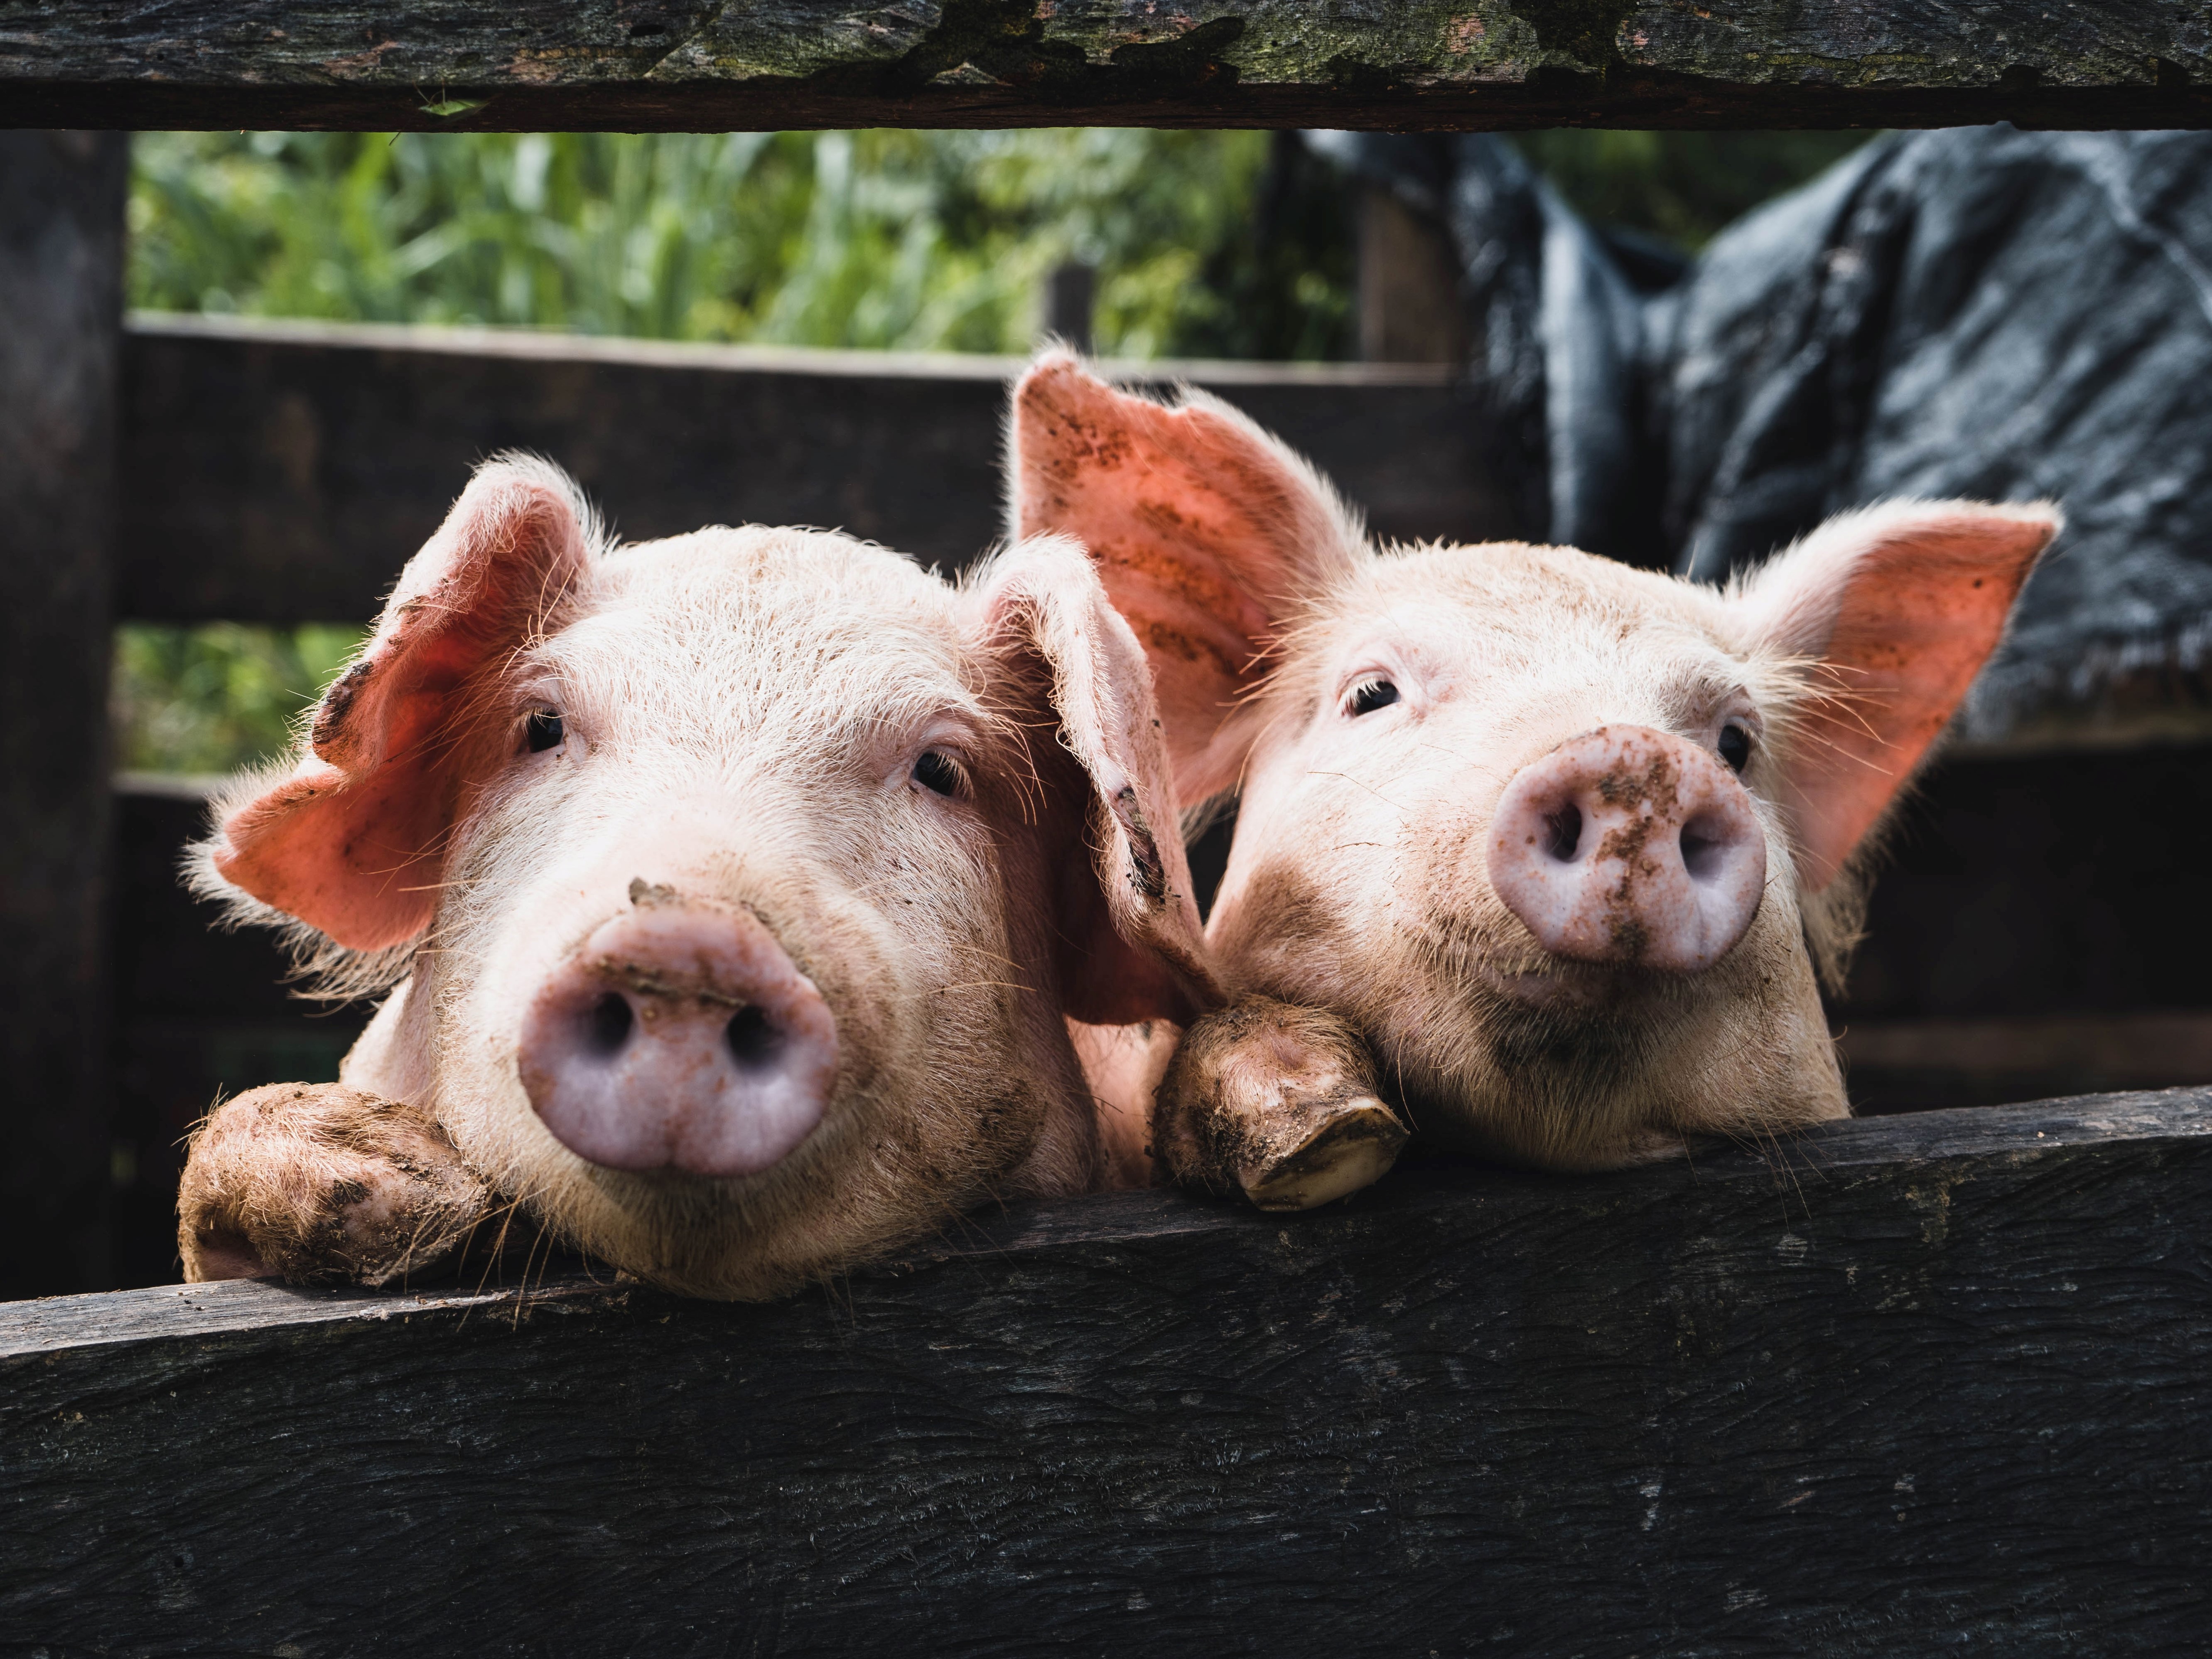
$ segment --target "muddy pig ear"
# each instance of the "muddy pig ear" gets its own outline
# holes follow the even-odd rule
[[[1089,550],[1114,605],[1128,621],[1151,661],[1181,799],[1194,805],[1234,787],[1260,716],[1243,698],[1271,666],[1267,653],[1297,603],[1352,570],[1365,543],[1358,519],[1308,464],[1232,408],[1195,392],[1174,409],[1119,391],[1094,377],[1067,353],[1052,352],[1035,362],[1014,392],[1008,460],[1011,529],[1015,538],[1053,532],[1073,537]]]
[[[2063,523],[2054,506],[1904,501],[1872,507],[1832,519],[1757,571],[1731,597],[1757,648],[1805,662],[1810,695],[1794,716],[1786,741],[1785,793],[1808,891],[1825,889],[1876,824],[1954,713],[1980,669],[2000,642],[2012,605],[2033,568]]]
[[[550,626],[576,586],[597,533],[577,487],[556,467],[528,457],[501,457],[481,467],[435,535],[407,565],[372,637],[354,664],[325,691],[291,770],[250,781],[218,806],[218,833],[205,852],[216,876],[265,904],[298,918],[348,949],[374,950],[404,943],[422,931],[434,914],[447,834],[460,781],[454,751],[465,689],[480,672]]]
[[[1054,774],[1080,778],[1073,819],[1081,842],[1058,858],[1054,911],[1061,951],[1062,1012],[1089,1024],[1121,1024],[1158,1017],[1185,1023],[1225,1000],[1202,936],[1179,824],[1179,811],[1146,659],[1126,622],[1114,611],[1082,547],[1062,537],[1035,539],[1000,556],[980,572],[963,597],[973,635],[1000,670],[998,683],[1046,706],[1013,717],[1037,732],[1038,777],[1051,790]]]

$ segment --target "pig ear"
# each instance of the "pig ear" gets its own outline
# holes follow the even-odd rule
[[[1077,538],[1089,550],[1115,608],[1128,620],[1151,661],[1182,799],[1194,804],[1234,786],[1260,716],[1243,699],[1268,668],[1267,655],[1299,603],[1352,569],[1364,538],[1358,520],[1310,465],[1235,410],[1194,392],[1173,409],[1116,390],[1088,374],[1073,356],[1056,352],[1037,361],[1015,390],[1009,453],[1012,529],[1016,538],[1056,532]]]
[[[1784,791],[1808,891],[1825,889],[1875,825],[1941,732],[2002,637],[2014,598],[2063,520],[2051,505],[1995,506],[1968,502],[1895,502],[1832,519],[1759,570],[1732,597],[1757,648],[1808,661],[1813,694],[1796,714],[1786,751]]]
[[[1066,1014],[1090,1024],[1124,1024],[1157,1017],[1185,1022],[1225,1000],[1203,939],[1179,825],[1179,811],[1146,659],[1127,623],[1112,608],[1082,547],[1064,538],[1026,542],[987,566],[963,599],[987,653],[1009,670],[1006,681],[1041,689],[1061,748],[1079,764],[1088,787],[1081,814],[1090,868],[1072,860],[1054,918],[1065,945],[1060,978]]]
[[[372,638],[349,668],[325,691],[291,772],[235,796],[221,808],[218,835],[206,850],[217,877],[266,904],[298,918],[348,949],[376,950],[403,943],[422,932],[434,915],[445,842],[460,780],[454,751],[465,688],[479,672],[552,625],[580,574],[598,532],[575,486],[557,468],[529,457],[502,457],[481,467],[436,534],[407,565]]]

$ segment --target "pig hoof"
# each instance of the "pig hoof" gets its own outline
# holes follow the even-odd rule
[[[179,1191],[179,1250],[187,1282],[276,1276],[300,1283],[349,1282],[380,1287],[441,1265],[464,1246],[489,1206],[489,1193],[436,1125],[402,1107],[337,1085],[279,1085],[243,1095],[220,1106],[194,1134]]]
[[[1379,1101],[1370,1097],[1337,1108],[1306,1139],[1284,1153],[1238,1170],[1239,1183],[1251,1203],[1264,1212],[1291,1212],[1315,1208],[1371,1184],[1391,1168],[1408,1137],[1392,1113]]]
[[[1187,1031],[1154,1097],[1151,1126],[1155,1157],[1173,1180],[1222,1194],[1242,1192],[1261,1210],[1287,1212],[1315,1207],[1370,1183],[1389,1170],[1408,1137],[1376,1092],[1372,1062],[1364,1042],[1347,1022],[1331,1013],[1249,995],[1196,1021]]]

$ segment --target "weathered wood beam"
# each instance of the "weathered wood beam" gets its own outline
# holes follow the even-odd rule
[[[2202,1643],[2212,1485],[2212,1093],[2094,1098],[1839,1125],[1780,1146],[1597,1178],[1547,1178],[1449,1163],[1401,1170],[1355,1204],[1288,1220],[1157,1193],[1058,1203],[982,1221],[893,1267],[767,1308],[685,1304],[624,1285],[556,1282],[538,1294],[325,1295],[240,1283],[0,1308],[0,1649],[137,1653],[947,1652],[1386,1653],[1921,1652],[2167,1654]]]
[[[108,874],[108,672],[118,371],[127,141],[121,134],[32,131],[0,134],[0,1297],[87,1290],[108,1286],[109,1101],[103,890]]]
[[[1006,126],[1081,124],[1480,129],[1574,125],[1718,126],[1938,125],[1996,120],[2092,127],[2194,126],[2212,118],[2212,37],[2204,0],[1906,0],[1810,6],[1788,0],[1442,0],[1352,7],[1303,0],[1200,0],[1168,9],[1141,0],[955,0],[858,9],[838,0],[530,0],[490,8],[471,1],[15,0],[0,33],[0,119],[21,125],[404,129],[761,129],[857,125]]]
[[[529,333],[138,317],[126,337],[118,611],[155,620],[348,620],[369,618],[404,562],[434,528],[477,460],[502,447],[534,449],[571,469],[627,537],[643,538],[718,523],[806,523],[843,528],[929,561],[956,565],[975,556],[1002,529],[1000,464],[1006,386],[1020,359],[696,346]],[[1190,379],[1219,390],[1331,471],[1386,536],[1478,538],[1519,533],[1509,495],[1492,482],[1491,419],[1441,368],[1211,363],[1126,366],[1131,376]]]
[[[1419,214],[1389,191],[1371,185],[1360,187],[1357,208],[1357,313],[1359,356],[1373,362],[1422,362],[1459,365],[1468,362],[1469,319],[1461,289],[1464,278],[1457,258],[1442,226],[1435,219]]]

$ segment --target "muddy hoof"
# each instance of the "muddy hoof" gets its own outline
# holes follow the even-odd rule
[[[278,1276],[295,1283],[347,1283],[381,1287],[439,1267],[466,1246],[491,1206],[490,1192],[438,1126],[409,1109],[337,1084],[269,1085],[224,1102],[195,1130],[179,1188],[179,1250],[187,1282]]]
[[[1249,995],[1198,1020],[1188,1030],[1154,1097],[1151,1123],[1153,1154],[1175,1182],[1227,1195],[1241,1193],[1263,1211],[1288,1212],[1313,1208],[1366,1186],[1389,1171],[1408,1135],[1376,1092],[1371,1058],[1360,1034],[1335,1014]]]
[[[1315,1208],[1372,1183],[1391,1168],[1408,1137],[1394,1115],[1381,1102],[1371,1098],[1333,1109],[1304,1141],[1279,1156],[1239,1170],[1238,1180],[1248,1199],[1262,1211],[1288,1212]]]

